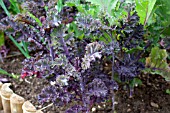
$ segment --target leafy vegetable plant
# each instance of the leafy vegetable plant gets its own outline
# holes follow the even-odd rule
[[[168,57],[166,50],[164,49],[160,49],[157,47],[153,47],[155,48],[152,48],[150,56],[147,58],[146,59],[146,65],[148,68],[149,66],[148,71],[153,74],[158,74],[162,76],[168,81],[170,80],[170,78],[169,74],[170,70],[169,66],[167,62],[167,55]]]

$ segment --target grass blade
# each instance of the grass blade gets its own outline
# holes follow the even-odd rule
[[[23,48],[22,50],[22,48],[14,38],[10,35],[9,36],[9,37],[13,42],[19,49],[25,57],[29,59],[30,57],[30,55],[26,52],[25,52]]]
[[[11,74],[4,70],[0,68],[0,74],[8,75],[9,76],[15,79],[18,79],[19,77],[19,75],[17,75]]]
[[[4,0],[0,0],[0,5],[4,10],[6,14],[10,17],[10,14],[5,5],[3,1]]]

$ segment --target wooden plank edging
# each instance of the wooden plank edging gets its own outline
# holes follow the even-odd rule
[[[4,85],[1,81],[0,84],[0,110],[3,110],[3,113],[44,113],[40,110],[37,110],[33,104],[28,101],[24,101],[26,100],[22,97],[14,93],[12,89],[11,89],[8,87],[12,84],[10,83],[4,83]]]

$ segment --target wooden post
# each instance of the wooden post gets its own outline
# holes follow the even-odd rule
[[[4,111],[4,113],[11,113],[10,102],[10,97],[13,93],[13,91],[8,87],[12,84],[10,83],[6,83],[2,85],[1,91],[0,94],[1,92],[2,103]]]

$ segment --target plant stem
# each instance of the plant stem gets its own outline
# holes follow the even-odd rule
[[[111,33],[112,43],[113,50],[112,53],[112,80],[114,80],[114,63],[115,59],[114,46],[115,46],[114,43],[114,39]],[[115,98],[114,100],[115,96],[114,98],[115,94],[114,96],[114,90],[112,90],[111,94],[112,92],[112,109],[114,112],[114,104]]]
[[[131,98],[133,94],[134,90],[134,87],[130,87],[130,92],[129,97]]]
[[[4,63],[1,53],[0,54],[0,60],[3,64]]]
[[[69,54],[67,46],[63,37],[60,37],[61,43],[63,46],[66,56],[69,57]]]
[[[50,50],[50,54],[52,58],[52,61],[54,61],[54,55],[55,57],[52,44],[51,38],[48,34],[47,36],[48,37],[47,40],[48,38],[48,43]]]
[[[115,98],[114,91],[112,91],[112,111],[116,110],[115,109],[114,102],[115,102]]]
[[[112,81],[114,78],[114,63],[115,59],[114,52],[114,41],[112,44],[113,49],[112,54]]]

